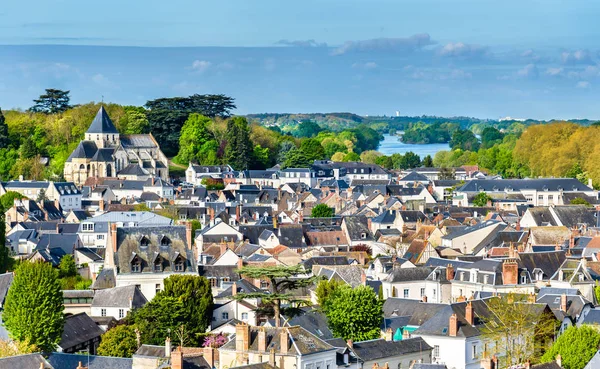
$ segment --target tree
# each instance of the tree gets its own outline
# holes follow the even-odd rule
[[[131,106],[129,107],[125,107],[125,115],[123,119],[123,123],[125,124],[125,128],[122,132],[125,134],[143,134],[149,132],[149,122],[143,107],[135,107]]]
[[[316,204],[318,205],[314,206],[311,212],[311,217],[316,218],[329,218],[334,216],[334,209],[331,208],[325,204]]]
[[[453,168],[443,167],[441,169],[440,167],[440,172],[439,176],[441,180],[454,180],[455,178],[455,171]]]
[[[305,122],[301,122],[293,133],[295,137],[309,137],[307,138],[315,137],[320,132],[324,130],[316,123],[312,121],[303,121]]]
[[[361,341],[373,339],[380,337],[381,331],[381,325],[383,318],[383,313],[382,309],[383,303],[377,296],[371,287],[363,286],[359,286],[353,289],[344,285],[329,304],[326,314],[328,319],[329,327],[335,336],[346,340]]]
[[[48,352],[54,351],[61,338],[64,326],[63,305],[63,297],[58,280],[58,273],[50,264],[39,262],[34,263],[28,262],[22,262],[15,272],[15,276],[7,294],[3,315],[3,321],[12,338],[21,341],[25,341],[36,346],[42,350]]]
[[[0,206],[2,207],[1,212],[2,213],[6,212],[9,208],[13,207],[15,198],[16,199],[25,199],[27,198],[23,195],[15,191],[9,191],[4,194],[5,195],[0,196]]]
[[[308,160],[311,164],[316,160],[320,160],[325,158],[325,150],[321,144],[318,140],[309,138],[302,140],[301,144],[299,149]]]
[[[528,302],[511,293],[505,297],[489,299],[487,303],[490,313],[487,317],[477,315],[483,322],[482,334],[485,341],[490,342],[494,344],[493,350],[504,354],[505,367],[523,363],[528,360],[537,361],[553,338],[557,325],[557,321],[552,312],[546,305],[528,303]]]
[[[26,159],[30,159],[34,157],[38,154],[37,149],[34,142],[31,140],[27,139],[21,146],[20,150],[21,152],[21,158]]]
[[[276,161],[278,162],[276,163],[282,164],[286,161],[288,153],[291,151],[296,149],[296,148],[295,144],[291,141],[287,140],[280,142]]]
[[[105,356],[126,358],[130,358],[138,350],[135,327],[128,325],[118,325],[104,333],[101,338],[101,342],[98,348],[98,355]]]
[[[450,141],[450,146],[453,150],[458,149],[465,151],[477,151],[479,148],[479,142],[477,138],[473,133],[473,132],[467,129],[458,129],[452,134],[452,138]]]
[[[2,149],[7,148],[10,142],[9,137],[9,133],[8,126],[5,121],[5,118],[3,114],[1,108],[0,110],[0,149]]]
[[[494,127],[489,126],[484,128],[481,134],[481,146],[484,148],[489,148],[498,143],[502,142],[504,136],[498,129]]]
[[[318,283],[315,291],[317,298],[317,302],[323,312],[327,312],[331,302],[339,291],[341,287],[345,285],[345,282],[335,279],[329,280],[322,280]]]
[[[293,315],[299,313],[298,306],[307,302],[293,295],[292,291],[294,290],[312,285],[315,281],[315,277],[304,278],[300,277],[306,273],[303,266],[299,264],[294,266],[245,266],[237,271],[246,278],[256,279],[267,282],[269,286],[269,293],[258,292],[254,293],[239,293],[232,297],[238,300],[250,298],[260,298],[265,307],[257,310],[259,313],[273,317],[277,327],[281,327],[281,315]],[[289,306],[282,308],[282,302],[284,302]]]
[[[348,152],[344,157],[342,161],[345,162],[358,162],[360,161],[360,157],[357,153],[353,152]]]
[[[434,166],[433,160],[431,156],[432,155],[428,155],[423,159],[422,164],[423,166],[429,168]]]
[[[401,163],[401,169],[409,169],[419,167],[421,163],[420,158],[418,155],[410,151],[406,152],[402,158]]]
[[[578,327],[574,325],[568,328],[545,353],[540,360],[543,362],[550,362],[555,360],[556,356],[560,354],[562,359],[562,366],[566,369],[583,369],[586,365],[597,352],[600,341],[600,334],[596,328],[586,325]]]
[[[39,351],[37,347],[26,342],[16,341],[13,340],[11,341],[0,340],[0,358],[22,355],[33,353]]]
[[[253,151],[253,156],[252,154],[253,162],[253,166],[252,164],[253,169],[265,169],[269,163],[269,148],[264,148],[260,145],[255,145]]]
[[[293,149],[287,153],[285,161],[282,166],[283,169],[290,168],[305,168],[309,166],[314,162],[307,156],[306,156],[305,152],[299,149]]]
[[[382,157],[381,153],[374,150],[367,150],[369,151],[365,151],[360,154],[361,162],[371,164],[376,164],[378,158]]]
[[[64,255],[60,262],[59,267],[59,276],[63,278],[66,277],[73,277],[77,275],[77,269],[75,261],[72,255],[66,254],[68,255]]]
[[[590,203],[586,200],[580,197],[576,197],[570,201],[570,204],[573,205],[581,205],[590,206]]]
[[[474,198],[472,202],[474,206],[483,207],[484,207],[488,206],[488,202],[492,201],[493,200],[491,196],[484,192],[479,192]]]
[[[125,318],[128,322],[132,320],[140,332],[141,342],[145,344],[159,345],[164,344],[166,338],[171,336],[171,332],[175,332],[181,325],[186,323],[187,318],[185,305],[179,298],[166,296],[161,291],[149,302],[141,308],[136,310]]]
[[[197,162],[201,163],[206,156],[201,154],[202,149],[205,144],[210,141],[214,141],[215,137],[208,127],[212,123],[211,118],[195,113],[189,115],[182,128],[180,133],[179,144],[179,151],[177,155],[174,159],[175,162],[186,165],[190,162]]]
[[[37,204],[38,203],[40,202],[47,201],[48,200],[45,189],[41,188],[36,199]]]
[[[242,117],[234,117],[229,120],[227,124],[227,131],[226,135],[227,145],[225,155],[228,164],[237,170],[242,170],[249,169],[251,163],[253,151],[253,146],[250,137],[250,130],[246,118]]]
[[[30,109],[30,111],[35,112],[39,112],[48,114],[52,114],[61,113],[66,111],[72,107],[69,105],[70,99],[69,95],[70,91],[66,91],[55,89],[46,89],[44,94],[40,95],[38,99],[33,100],[35,104]]]

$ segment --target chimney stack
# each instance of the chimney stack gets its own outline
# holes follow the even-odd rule
[[[113,252],[116,253],[117,251],[117,225],[118,224],[115,223],[111,224],[111,240]]]
[[[518,285],[518,263],[514,260],[505,260],[502,266],[502,270],[503,284],[506,285]]]
[[[560,304],[561,312],[562,310],[565,314],[567,311],[567,295],[563,293],[561,296],[560,300],[561,306]]]
[[[170,357],[171,355],[171,342],[170,337],[167,337],[165,341],[165,357]]]
[[[452,314],[449,319],[449,336],[451,337],[455,337],[457,336],[458,326],[458,319],[456,314]]]
[[[232,296],[236,296],[237,294],[237,283],[235,282],[234,281],[231,287],[231,292]]]
[[[288,329],[286,328],[282,328],[280,334],[280,353],[283,355],[287,355],[288,351],[289,340],[288,333]]]
[[[214,367],[215,361],[215,349],[212,347],[208,346],[203,348],[203,356],[206,361],[209,365],[209,369]]]
[[[105,203],[104,199],[100,199],[99,204],[99,210],[100,212],[104,212],[105,210]]]
[[[220,256],[224,255],[226,252],[228,248],[226,243],[222,241],[219,246],[220,246]]]
[[[348,341],[347,339],[347,346],[352,349],[353,347],[353,340],[349,339]]]
[[[177,347],[177,348],[173,353],[171,357],[171,369],[183,369],[183,353],[181,347]]]
[[[243,259],[240,255],[238,258],[237,264],[237,268],[240,269],[244,266],[243,263]]]
[[[267,345],[266,344],[266,331],[264,327],[260,327],[259,329],[258,336],[258,351],[261,352],[266,352]]]
[[[236,351],[240,352],[247,351],[249,347],[250,327],[245,323],[240,323],[236,325]]]
[[[186,245],[190,251],[193,247],[193,242],[192,227],[192,223],[193,222],[189,221],[187,222],[186,223],[186,239],[187,245]]]
[[[274,367],[276,366],[276,360],[275,349],[272,348],[269,352],[269,364]]]
[[[453,280],[455,276],[455,272],[453,267],[452,264],[448,264],[446,268],[446,279],[449,281]]]
[[[473,326],[474,324],[474,316],[473,309],[471,301],[469,301],[466,306],[465,311],[465,318],[469,324]]]
[[[385,332],[385,340],[389,342],[393,341],[393,332],[392,328],[387,328]]]

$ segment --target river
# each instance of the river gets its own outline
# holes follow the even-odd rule
[[[450,149],[449,144],[445,143],[429,144],[407,144],[400,141],[400,136],[393,136],[388,134],[384,134],[384,140],[381,141],[377,150],[378,151],[385,155],[390,155],[395,153],[404,154],[410,151],[420,156],[421,159],[430,154],[432,159],[438,151],[449,151]]]

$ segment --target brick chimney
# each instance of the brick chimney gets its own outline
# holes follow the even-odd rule
[[[209,365],[209,368],[213,368],[215,363],[215,349],[212,347],[208,346],[203,348],[203,356],[206,361]]]
[[[99,202],[99,210],[100,212],[104,212],[105,210],[105,202],[102,198]]]
[[[428,299],[426,295],[425,295],[423,296],[422,297],[422,301],[423,303],[427,303]]]
[[[88,369],[88,368],[83,366],[81,360],[80,362],[79,360],[78,365],[76,369]],[[45,364],[43,363],[44,362],[40,363],[40,369],[44,369],[45,368]]]
[[[369,216],[369,218],[367,218],[367,226],[370,232],[371,230],[372,232],[372,220]]]
[[[267,345],[266,344],[266,331],[264,327],[260,327],[258,334],[258,351],[261,352],[266,352]]]
[[[347,339],[347,346],[352,349],[353,347],[353,340],[349,339],[348,341]]]
[[[385,340],[389,342],[393,341],[393,332],[392,328],[387,328],[385,332]]]
[[[469,325],[474,325],[474,314],[472,304],[469,300],[465,308],[465,318]]]
[[[495,355],[491,357],[490,356],[489,357],[487,352],[484,352],[480,363],[482,369],[497,369],[497,358]]]
[[[110,233],[113,252],[116,253],[117,251],[117,225],[118,224],[114,223],[112,224],[111,225],[111,231]]]
[[[506,285],[518,285],[518,263],[514,260],[505,260],[502,266],[502,270],[503,284]]]
[[[367,276],[365,272],[363,271],[361,271],[361,283],[362,285],[366,285],[367,281]]]
[[[240,323],[236,325],[236,351],[247,351],[249,347],[250,331],[250,327],[245,323]]]
[[[567,295],[563,293],[561,296],[560,301],[560,308],[565,314],[567,311]]]
[[[457,336],[458,328],[458,319],[456,314],[452,314],[449,319],[449,336],[451,337],[455,337]]]
[[[234,281],[231,287],[231,292],[232,296],[236,296],[237,294],[237,283],[235,282]]]
[[[282,328],[280,332],[280,353],[285,356],[288,352],[289,340],[288,333],[288,329],[286,328]]]
[[[171,369],[183,369],[183,353],[181,347],[177,347],[173,353],[172,352],[170,363],[171,361]]]
[[[272,218],[273,222],[273,228],[276,229],[278,228],[278,220],[276,215],[275,214]]]
[[[188,249],[192,249],[193,247],[193,243],[192,226],[192,222],[188,221],[187,223],[186,221],[186,240]]]
[[[240,269],[243,267],[243,259],[240,255],[238,258],[237,264],[237,268]]]
[[[454,266],[453,268],[452,264],[448,264],[446,268],[446,279],[449,280],[449,281],[454,279],[455,275]]]
[[[227,244],[223,242],[219,244],[220,248],[220,256],[224,255],[226,252],[228,248],[227,249]]]
[[[236,220],[239,224],[241,217],[241,205],[237,204],[239,205],[236,205],[235,214]]]

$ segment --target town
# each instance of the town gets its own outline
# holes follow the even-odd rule
[[[307,166],[276,165],[266,169],[245,169],[228,164],[208,165],[190,161],[179,178],[170,173],[171,163],[152,134],[123,134],[102,105],[64,164],[63,180],[21,178],[0,183],[0,200],[4,210],[5,244],[0,260],[7,273],[0,275],[0,368],[115,369],[201,368],[206,369],[488,369],[513,368],[543,369],[600,368],[600,307],[600,199],[592,181],[554,177],[506,178],[471,165],[452,167],[418,166],[399,170],[358,160],[315,159]]]

